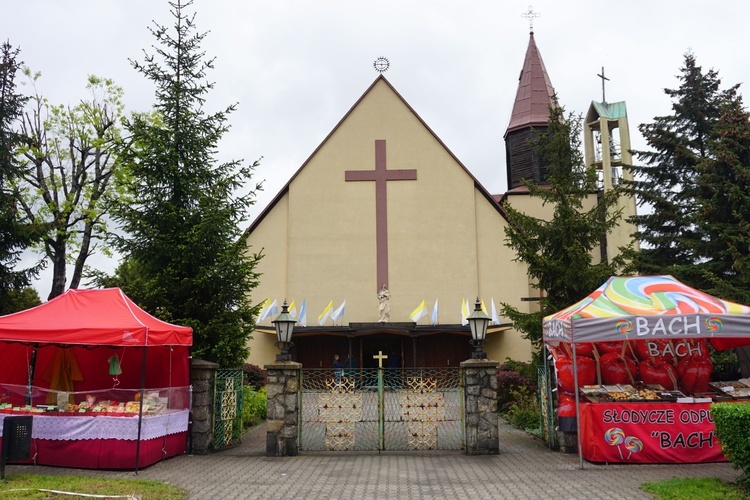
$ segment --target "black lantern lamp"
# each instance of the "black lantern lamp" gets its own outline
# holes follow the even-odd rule
[[[491,319],[482,311],[480,299],[477,298],[474,311],[468,319],[471,332],[471,343],[475,348],[472,354],[472,359],[487,359],[487,354],[483,350],[487,329]]]
[[[290,350],[293,345],[291,338],[296,320],[289,314],[286,299],[282,306],[282,310],[278,317],[272,321],[276,330],[277,340],[275,344],[281,351],[276,357],[276,362],[287,361],[291,361],[291,355]]]

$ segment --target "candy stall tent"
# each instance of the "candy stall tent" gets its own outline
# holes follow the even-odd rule
[[[71,391],[70,402],[80,402],[88,397],[107,398],[113,394],[142,401],[147,391],[162,396],[167,415],[147,418],[140,407],[137,416],[109,417],[59,414],[55,416],[34,413],[32,439],[37,432],[50,434],[33,440],[32,453],[36,444],[36,464],[87,468],[136,469],[185,451],[189,405],[189,348],[192,344],[192,329],[163,322],[143,311],[118,288],[71,290],[37,307],[0,317],[0,402],[9,403],[22,411],[50,403],[63,385]]]
[[[543,339],[546,345],[567,344],[572,349],[574,386],[579,388],[576,349],[576,345],[584,343],[631,340],[648,340],[657,339],[678,340],[702,338],[708,340],[718,350],[750,344],[750,307],[722,300],[687,286],[670,276],[643,276],[639,277],[612,277],[587,297],[565,309],[543,319]],[[583,452],[581,444],[581,417],[579,391],[575,391],[576,420],[580,465],[583,469]]]

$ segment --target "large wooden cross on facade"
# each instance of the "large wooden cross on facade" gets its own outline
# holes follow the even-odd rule
[[[376,289],[379,290],[381,286],[388,283],[388,242],[387,219],[387,195],[386,182],[394,180],[417,180],[417,169],[388,170],[386,164],[386,140],[375,140],[375,170],[351,170],[345,171],[345,181],[375,181],[376,211],[376,245],[377,267],[377,278]]]

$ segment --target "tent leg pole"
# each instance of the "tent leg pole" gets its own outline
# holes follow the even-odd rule
[[[136,448],[136,452],[135,469],[134,474],[137,475],[138,473],[140,449],[142,425],[143,404],[144,398],[145,377],[146,371],[146,355],[147,349],[145,345],[143,347],[141,379],[141,382],[139,404],[138,429]]]
[[[575,395],[576,413],[577,446],[579,457],[579,466],[582,471],[583,469],[582,445],[580,419],[580,403],[578,385],[576,344],[572,343],[573,362]]]
[[[36,360],[37,354],[38,344],[33,344],[33,348],[29,364],[28,371],[27,390],[25,400],[25,405],[32,405],[33,386],[33,382],[35,374]]]

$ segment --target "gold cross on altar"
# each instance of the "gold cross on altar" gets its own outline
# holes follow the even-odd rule
[[[379,354],[373,356],[374,359],[378,359],[379,367],[380,368],[382,368],[382,364],[383,360],[388,358],[388,355],[384,355],[381,350],[380,352],[379,350]]]

